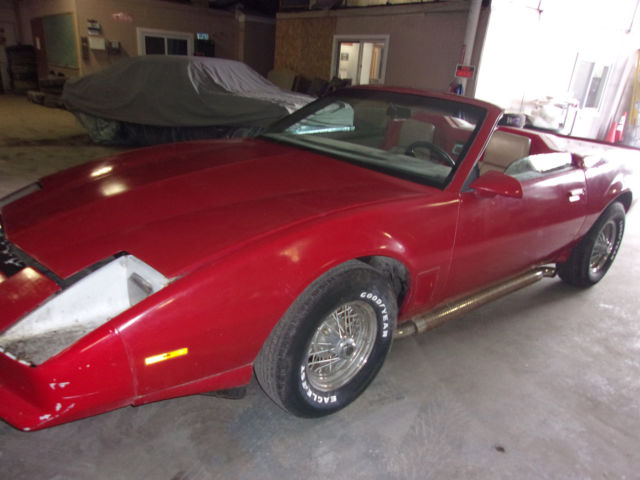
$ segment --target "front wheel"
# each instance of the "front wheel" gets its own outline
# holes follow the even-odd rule
[[[272,332],[257,358],[254,369],[261,387],[278,405],[297,416],[316,417],[332,413],[348,405],[360,395],[377,374],[390,347],[397,314],[396,300],[391,288],[379,272],[366,264],[358,261],[350,261],[330,271],[311,284],[293,304]]]
[[[625,209],[619,202],[615,202],[606,209],[582,240],[574,247],[567,262],[558,265],[558,273],[562,280],[569,284],[580,287],[589,287],[601,280],[612,265],[622,240],[625,223]]]

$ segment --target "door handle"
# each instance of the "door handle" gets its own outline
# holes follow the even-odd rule
[[[569,190],[568,196],[569,194],[569,201],[570,203],[574,203],[580,201],[585,192],[583,188],[578,188],[580,189],[574,189],[570,191]]]

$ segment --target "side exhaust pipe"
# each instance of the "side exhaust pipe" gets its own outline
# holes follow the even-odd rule
[[[554,277],[557,272],[555,268],[549,267],[540,267],[526,273],[462,299],[448,304],[436,310],[416,316],[398,326],[394,334],[394,339],[403,338],[416,334],[420,334],[437,327],[474,309],[535,283],[544,278]]]

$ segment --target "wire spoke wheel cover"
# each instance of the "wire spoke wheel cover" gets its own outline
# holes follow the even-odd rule
[[[609,220],[600,231],[596,238],[590,259],[590,269],[593,274],[598,274],[605,266],[609,257],[613,251],[616,244],[617,232],[617,225],[613,220]]]
[[[375,343],[377,331],[376,313],[370,305],[362,301],[357,301],[342,305],[325,318],[316,331],[309,345],[306,368],[308,381],[315,389],[325,392],[331,391],[341,387],[350,381],[366,363]]]

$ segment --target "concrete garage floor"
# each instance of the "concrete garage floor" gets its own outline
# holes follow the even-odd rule
[[[59,109],[48,108],[28,102],[25,96],[0,95],[0,198],[22,186],[29,184],[41,177],[86,161],[105,156],[124,149],[98,146],[92,143],[85,131],[70,113]]]
[[[492,479],[502,478],[597,479],[640,479],[640,330],[638,321],[640,272],[640,213],[632,211],[619,257],[604,281],[585,292],[567,286],[556,279],[547,280],[465,316],[430,333],[396,342],[378,378],[356,403],[334,416],[313,420],[297,419],[278,409],[252,381],[246,398],[234,401],[202,396],[185,397],[134,408],[126,408],[35,433],[21,433],[0,421],[0,477],[10,479],[157,479],[176,480],[233,479]],[[21,97],[0,96],[0,195],[60,168],[114,151],[91,145],[68,112],[30,105]]]

